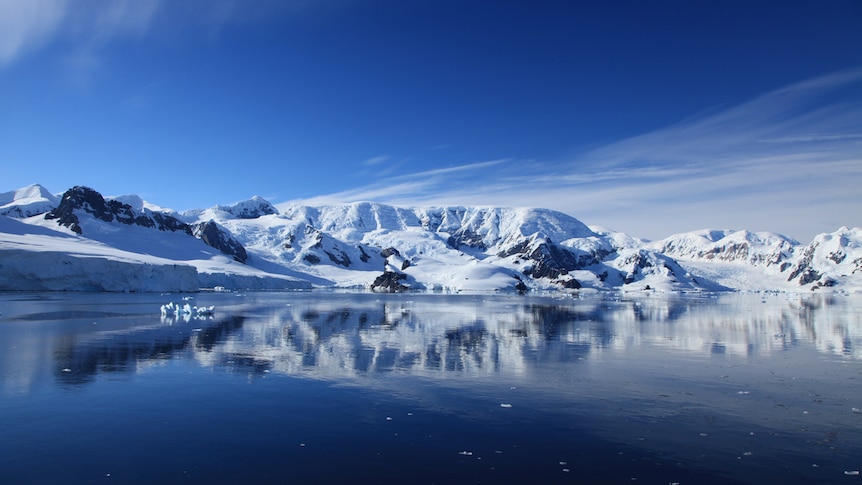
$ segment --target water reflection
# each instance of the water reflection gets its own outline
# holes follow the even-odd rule
[[[819,351],[851,359],[862,358],[862,328],[858,312],[848,308],[848,299],[735,297],[712,300],[651,298],[622,301],[595,299],[562,302],[501,299],[475,299],[425,298],[412,300],[354,301],[343,305],[320,299],[304,301],[274,309],[212,352],[195,354],[204,366],[230,360],[219,354],[254,358],[270,363],[268,369],[287,374],[313,374],[319,377],[349,377],[372,373],[397,371],[423,375],[470,374],[501,374],[525,375],[536,362],[577,363],[592,354],[621,352],[640,346],[662,347],[707,356],[711,354],[748,356],[766,355],[794,347],[802,342],[814,344]]]
[[[437,377],[498,375],[527,376],[536,366],[551,363],[576,365],[587,358],[618,354],[645,347],[688,353],[699,358],[722,356],[764,356],[811,344],[821,353],[852,360],[862,359],[862,317],[852,298],[820,296],[800,297],[744,295],[618,298],[598,297],[562,300],[508,296],[407,295],[295,293],[207,296],[217,308],[216,317],[187,319],[160,316],[149,306],[127,294],[128,301],[103,302],[91,295],[90,310],[68,309],[69,304],[37,299],[11,307],[7,299],[0,329],[6,347],[0,358],[4,390],[20,393],[47,371],[60,383],[72,385],[90,382],[100,373],[133,373],[149,363],[176,358],[193,359],[201,365],[226,367],[238,372],[275,373],[323,378],[351,378],[378,373],[395,372]],[[125,313],[117,311],[128,305],[139,305],[141,311]]]
[[[61,384],[82,384],[90,382],[100,373],[119,373],[134,372],[149,363],[171,359],[180,355],[187,350],[209,352],[243,326],[243,317],[235,316],[220,320],[209,318],[171,318],[162,316],[160,325],[136,325],[128,329],[99,332],[85,335],[65,336],[57,339],[53,352],[55,376]]]
[[[862,304],[851,297],[760,295],[587,296],[567,299],[508,295],[385,295],[314,292],[194,295],[196,304],[217,307],[210,318],[162,318],[158,308],[177,295],[0,295],[0,428],[5,438],[0,440],[0,482],[21,484],[48,461],[60,475],[40,475],[39,481],[63,481],[65,473],[89,484],[107,475],[125,482],[151,483],[194,473],[198,481],[323,481],[448,482],[521,482],[660,483],[757,482],[774,479],[778,467],[782,483],[836,483],[858,467],[862,395],[855,384],[862,375]]]

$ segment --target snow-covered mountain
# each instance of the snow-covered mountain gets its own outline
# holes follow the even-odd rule
[[[781,235],[740,231],[696,231],[649,243],[624,234],[590,228],[571,216],[547,209],[484,207],[405,208],[367,202],[326,206],[288,205],[278,208],[258,196],[235,204],[177,213],[148,203],[134,195],[107,197],[81,185],[55,196],[38,184],[0,195],[0,290],[48,289],[53,290],[189,291],[204,287],[272,289],[324,287],[370,288],[384,291],[427,290],[469,290],[604,289],[680,291],[735,289],[807,289],[813,287],[862,288],[862,230],[844,228],[830,235],[820,235],[808,247]]]
[[[834,233],[818,235],[810,244],[804,245],[794,240],[778,234],[763,232],[703,230],[674,235],[647,245],[651,249],[674,258],[691,272],[733,289],[790,289],[830,287],[835,286],[855,288],[862,286],[862,229],[842,227]]]
[[[655,250],[676,258],[709,261],[736,262],[769,268],[777,267],[779,272],[785,270],[790,264],[794,249],[799,243],[782,235],[765,232],[706,230],[692,232],[674,235],[650,245]]]
[[[13,191],[4,193],[0,193],[0,215],[21,218],[33,216],[48,212],[56,207],[59,203],[59,198],[40,185],[32,185]]]
[[[862,228],[852,228],[843,227],[830,234],[820,234],[809,244],[803,248],[790,270],[788,280],[797,282],[801,285],[813,284],[819,286],[834,286],[838,284],[845,284],[852,278],[862,276]]]

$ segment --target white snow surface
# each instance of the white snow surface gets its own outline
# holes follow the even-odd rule
[[[649,244],[648,247],[673,257],[692,260],[739,262],[757,266],[772,267],[786,261],[791,257],[794,248],[800,244],[796,241],[776,233],[724,230],[701,230],[671,236],[665,239]]]
[[[47,189],[38,184],[34,184],[11,192],[0,193],[0,215],[21,218],[45,213],[51,210],[59,204],[59,197],[50,193]]]
[[[182,218],[191,221],[197,220],[206,215],[212,217],[217,214],[222,218],[229,217],[235,217],[245,219],[251,219],[270,214],[277,214],[278,210],[270,203],[260,196],[255,195],[250,199],[238,202],[231,205],[218,205],[209,209],[196,209],[184,212]]]
[[[806,246],[779,234],[746,231],[704,230],[671,236],[661,241],[647,242],[625,234],[588,226],[566,214],[539,208],[469,207],[397,207],[369,202],[321,206],[289,204],[277,208],[259,196],[231,205],[177,213],[128,195],[109,198],[129,205],[135,214],[172,216],[190,225],[211,221],[244,247],[248,255],[245,265],[188,233],[101,220],[82,210],[75,211],[82,234],[76,234],[43,214],[57,207],[61,199],[37,184],[0,195],[0,278],[0,290],[187,291],[213,287],[267,289],[326,287],[370,288],[385,271],[398,275],[398,282],[408,289],[443,291],[543,290],[604,289],[671,291],[749,290],[758,291],[860,291],[862,284],[862,228],[842,228],[831,234],[822,234]]]

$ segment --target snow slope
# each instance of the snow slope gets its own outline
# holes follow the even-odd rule
[[[629,291],[802,290],[832,288],[851,290],[862,288],[862,230],[845,228],[819,237],[806,246],[778,234],[706,230],[680,234],[650,244],[625,234],[589,227],[571,216],[548,209],[487,207],[396,207],[369,202],[314,207],[290,204],[277,208],[258,196],[245,201],[177,214],[132,196],[106,197],[87,187],[74,187],[59,197],[36,185],[0,195],[4,215],[0,224],[0,290],[37,289],[135,291],[186,291],[202,287],[269,288],[351,287],[391,291],[422,290],[453,291],[618,289]]]
[[[862,291],[862,229],[841,227],[836,233],[818,235],[809,245],[803,245],[794,240],[778,234],[763,232],[712,230],[704,230],[674,235],[647,245],[651,249],[673,257],[689,272],[732,289],[749,290],[783,290],[818,289],[837,286],[852,291]]]
[[[202,287],[226,286],[261,289],[274,288],[309,288],[310,284],[300,279],[282,275],[273,275],[250,266],[241,264],[222,252],[187,233],[105,220],[90,215],[85,211],[77,211],[75,227],[81,234],[41,215],[20,219],[0,216],[0,290],[78,290],[101,291],[195,291]],[[135,219],[141,215],[133,212]]]
[[[56,207],[59,203],[59,198],[40,185],[35,184],[13,191],[4,193],[0,193],[0,215],[22,218],[46,213]]]

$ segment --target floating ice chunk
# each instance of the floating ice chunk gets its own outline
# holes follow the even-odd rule
[[[199,316],[206,316],[213,315],[215,307],[213,306],[210,306],[206,307],[194,307],[195,314]]]
[[[189,304],[181,305],[170,302],[167,304],[161,305],[160,309],[162,315],[185,316],[193,316],[197,317],[210,316],[214,314],[215,306],[202,307],[192,306]]]

